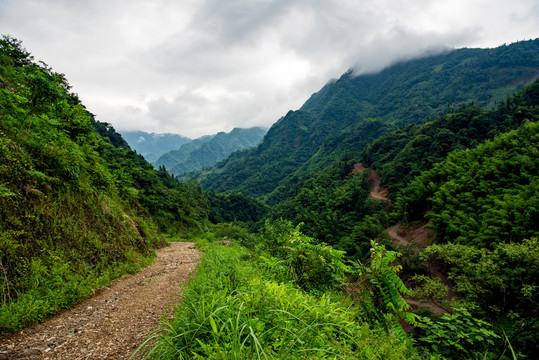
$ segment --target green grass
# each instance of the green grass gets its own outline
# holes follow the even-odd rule
[[[27,291],[19,294],[14,294],[14,301],[3,302],[0,307],[0,332],[13,332],[41,321],[63,309],[67,309],[93,294],[97,288],[107,285],[113,280],[127,273],[133,274],[154,261],[155,257],[142,257],[137,254],[130,261],[113,264],[102,271],[99,275],[93,272],[84,274],[78,273],[71,269],[69,263],[59,261],[51,264],[45,264],[39,258],[30,264],[30,271],[25,279]]]
[[[290,282],[278,282],[263,268],[257,265],[257,257],[241,246],[226,246],[212,245],[202,239],[207,251],[197,270],[197,274],[183,291],[183,303],[178,307],[175,319],[170,322],[163,321],[162,330],[149,338],[138,352],[148,359],[375,359],[414,359],[414,353],[395,337],[386,334],[380,329],[373,329],[359,320],[358,312],[350,301],[339,294],[330,292],[311,294],[297,288]]]

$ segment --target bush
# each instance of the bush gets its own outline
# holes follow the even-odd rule
[[[261,260],[271,268],[278,268],[279,272],[286,271],[286,277],[305,290],[331,290],[343,283],[345,273],[350,270],[343,262],[344,251],[336,250],[324,243],[314,244],[314,239],[304,235],[300,231],[301,224],[294,228],[289,221],[280,220],[273,223],[267,220],[259,247],[270,256],[261,256]],[[275,263],[281,266],[275,267]]]
[[[358,322],[357,313],[346,299],[339,295],[328,293],[315,296],[295,287],[289,282],[275,282],[265,269],[248,260],[249,254],[245,248],[210,245],[197,270],[197,275],[183,292],[184,300],[178,309],[174,321],[163,324],[163,330],[150,338],[141,350],[145,357],[155,359],[181,359],[188,358],[211,359],[320,359],[324,358],[357,359],[417,359],[413,352],[397,339],[378,329],[370,329],[368,325]],[[158,339],[154,345],[148,346],[153,339]]]

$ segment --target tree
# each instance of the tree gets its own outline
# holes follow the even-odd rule
[[[34,58],[26,49],[22,47],[22,41],[18,40],[14,38],[9,35],[2,35],[2,39],[0,41],[0,50],[9,56],[13,61],[15,66],[20,67],[26,66],[31,64]]]

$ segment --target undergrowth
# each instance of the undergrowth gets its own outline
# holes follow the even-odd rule
[[[338,292],[325,289],[304,290],[300,287],[306,283],[294,281],[293,271],[287,280],[281,271],[267,266],[268,253],[262,260],[261,244],[251,251],[239,245],[229,246],[213,244],[214,235],[198,240],[206,252],[197,270],[197,274],[183,291],[183,302],[177,309],[175,318],[171,321],[163,321],[162,329],[149,338],[138,352],[146,359],[355,359],[410,359],[419,358],[411,347],[400,340],[395,334],[387,333],[380,327],[373,327],[362,321],[360,313],[351,300]],[[289,236],[299,236],[292,231]]]

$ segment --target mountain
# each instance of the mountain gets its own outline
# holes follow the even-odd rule
[[[192,141],[191,139],[178,134],[164,133],[149,133],[141,131],[122,131],[121,134],[133,150],[142,155],[148,162],[152,163],[165,153],[172,150],[180,148],[184,144]]]
[[[41,62],[36,64],[18,40],[4,36],[0,43],[0,333],[15,331],[75,304],[115,277],[132,272],[149,263],[156,248],[166,245],[162,233],[187,235],[206,251],[196,275],[182,294],[183,301],[174,320],[166,323],[156,344],[153,332],[141,348],[143,353],[164,357],[252,358],[263,353],[272,358],[324,357],[410,359],[533,358],[538,353],[539,245],[538,209],[539,163],[539,63],[537,39],[492,49],[464,49],[393,65],[378,74],[353,76],[350,71],[312,96],[300,110],[288,113],[275,124],[255,148],[235,152],[211,169],[195,172],[204,181],[212,180],[227,193],[204,192],[195,181],[182,183],[162,166],[157,170],[136,152],[110,124],[99,122],[87,111],[64,77]],[[224,136],[219,134],[184,144],[183,162],[206,146]],[[413,343],[401,326],[404,321],[412,325]],[[259,198],[231,190],[246,189]],[[244,223],[257,233],[247,233]]]
[[[419,304],[416,312],[427,318],[426,323],[415,330],[419,344],[449,358],[474,358],[469,352],[500,354],[507,348],[507,337],[522,359],[537,353],[538,314],[535,310],[539,290],[536,284],[539,273],[539,238],[538,213],[539,193],[539,80],[535,80],[492,109],[470,104],[460,106],[444,115],[420,125],[414,124],[386,133],[365,146],[358,157],[350,153],[295,185],[295,195],[271,207],[268,214],[269,224],[285,219],[301,225],[302,233],[347,252],[351,258],[366,259],[373,251],[373,239],[401,252],[402,276],[413,290],[411,303]],[[442,340],[450,334],[453,339],[460,330],[467,335],[474,331],[492,331],[497,334],[488,348],[478,349],[472,343],[458,347]],[[428,303],[442,305],[442,317],[431,313]],[[469,319],[467,325],[457,330],[462,317]],[[449,332],[437,331],[447,326]]]
[[[176,164],[186,161],[190,154],[194,151],[200,148],[202,145],[211,140],[214,135],[206,135],[199,138],[190,141],[182,145],[178,148],[174,149],[163,154],[158,158],[154,161],[154,165],[157,167],[165,166],[168,170],[169,169]]]
[[[366,146],[358,157],[350,153],[310,177],[296,187],[295,194],[272,207],[269,212],[269,217],[274,220],[284,218],[297,223],[304,223],[303,230],[306,234],[346,251],[351,255],[363,256],[369,249],[369,239],[374,237],[388,224],[386,218],[377,226],[359,226],[366,218],[376,216],[379,212],[387,209],[389,204],[377,200],[370,195],[374,174],[380,179],[379,187],[387,189],[389,199],[416,196],[418,187],[424,190],[432,186],[425,181],[404,196],[401,191],[421,174],[445,159],[453,151],[471,149],[502,134],[517,129],[528,122],[537,122],[539,118],[539,80],[536,80],[493,109],[480,108],[474,105],[464,106],[423,125],[412,124],[404,128],[393,131],[379,137]],[[416,200],[399,201],[401,216],[405,211],[407,220],[419,222],[423,217],[430,193]],[[351,171],[361,161],[363,165],[372,169],[368,172]],[[516,180],[524,170],[517,168],[512,175]],[[499,184],[494,185],[483,180],[484,187],[500,188]],[[531,161],[522,157],[524,163]],[[476,193],[486,193],[488,189],[481,191]],[[362,250],[360,244],[367,245]]]
[[[221,192],[228,191],[239,191],[265,200],[270,204],[276,204],[294,195],[298,185],[310,176],[349,152],[358,155],[364,146],[382,134],[409,124],[421,124],[463,104],[473,103],[479,106],[494,106],[519,88],[535,79],[539,74],[539,38],[490,49],[460,49],[437,55],[397,63],[375,74],[354,75],[351,70],[335,81],[329,83],[312,97],[297,111],[291,111],[273,125],[260,145],[248,151],[233,154],[210,169],[200,172],[196,176],[205,189]]]
[[[180,175],[192,170],[201,169],[205,167],[213,165],[236,151],[250,148],[258,144],[266,133],[267,129],[256,127],[246,129],[236,128],[229,133],[221,132],[213,136],[208,136],[194,140],[181,146],[178,150],[174,150],[164,154],[153,164],[157,167],[163,166],[175,175]]]

